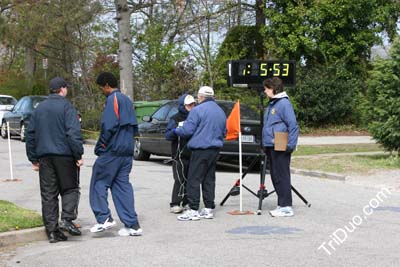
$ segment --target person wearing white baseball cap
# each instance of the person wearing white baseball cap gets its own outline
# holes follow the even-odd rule
[[[220,149],[223,145],[224,137],[226,133],[226,116],[224,112],[214,100],[214,90],[208,86],[202,86],[198,92],[198,100],[199,104],[191,110],[188,117],[182,127],[172,129],[176,135],[181,137],[190,138],[187,145],[191,152],[190,164],[188,173],[187,188],[187,196],[189,207],[184,213],[176,218],[181,221],[195,221],[201,218],[210,219],[214,218],[213,211],[215,207],[215,179],[216,163]],[[204,207],[199,213],[200,201],[200,189],[203,197]]]
[[[205,97],[214,97],[214,92],[213,88],[212,88],[208,86],[204,86],[200,87],[200,88],[198,92],[198,96]]]
[[[184,99],[184,105],[187,106],[191,106],[186,108],[190,109],[189,110],[189,111],[193,108],[196,101],[195,100],[193,96],[188,94],[187,94]]]
[[[184,123],[189,113],[195,105],[195,100],[193,96],[189,94],[183,94],[178,101],[178,112],[171,117],[167,126],[165,136],[166,140],[171,141],[171,155],[173,162],[172,167],[174,182],[170,205],[170,213],[181,213],[188,202],[187,201],[186,184],[190,160],[191,152],[187,147],[188,138],[178,137],[173,133],[173,129]]]

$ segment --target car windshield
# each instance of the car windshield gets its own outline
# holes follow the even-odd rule
[[[15,105],[16,101],[14,98],[10,97],[0,97],[0,105]]]
[[[240,114],[241,119],[250,120],[259,120],[259,115],[256,111],[252,109],[248,106],[244,104],[240,104]],[[233,102],[217,102],[220,107],[222,108],[228,118],[232,110],[235,103]]]

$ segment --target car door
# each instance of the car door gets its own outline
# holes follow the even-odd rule
[[[170,156],[171,154],[171,141],[166,140],[165,137],[166,129],[170,120],[170,118],[178,112],[178,103],[176,102],[170,102],[169,104],[171,108],[170,109],[165,119],[166,120],[160,121],[160,129],[163,139],[160,139],[159,149],[163,155],[167,155]]]
[[[141,135],[141,145],[142,149],[152,154],[161,155],[164,150],[160,148],[160,141],[165,139],[164,135],[167,123],[166,118],[171,108],[171,105],[167,103],[159,108],[159,109],[152,114],[150,122],[141,123],[140,131]]]
[[[20,119],[22,115],[22,111],[25,105],[27,105],[28,98],[26,97],[24,97],[20,99],[14,107],[12,111],[8,114],[7,113],[8,120],[10,127],[10,132],[12,132],[14,134],[18,133],[19,135],[19,125]]]

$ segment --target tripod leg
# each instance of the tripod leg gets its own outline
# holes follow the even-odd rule
[[[259,162],[260,158],[260,156],[258,156],[254,158],[251,163],[247,169],[242,175],[241,179],[243,180],[248,173],[253,169],[257,162]],[[224,204],[231,195],[234,195],[230,193],[235,190],[235,188],[239,186],[240,180],[238,179],[230,190],[221,202],[220,205],[221,206],[225,205]]]
[[[261,215],[262,205],[263,199],[269,194],[266,192],[265,185],[265,180],[267,161],[267,156],[268,155],[264,154],[264,157],[262,161],[261,160],[262,168],[260,175],[260,187],[258,192],[259,202],[257,213],[259,215]]]
[[[224,204],[230,196],[232,191],[233,190],[238,186],[239,182],[239,180],[237,180],[234,185],[227,194],[222,201],[221,200],[220,206],[223,206]]]
[[[311,203],[310,203],[295,189],[292,185],[291,188],[300,199],[305,203],[307,207],[311,207]]]

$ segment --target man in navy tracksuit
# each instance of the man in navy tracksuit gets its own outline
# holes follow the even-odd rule
[[[31,162],[35,171],[39,171],[42,206],[42,214],[43,220],[50,243],[67,240],[67,238],[60,230],[66,230],[72,235],[78,235],[82,234],[72,221],[77,218],[78,206],[80,196],[79,179],[79,167],[83,165],[82,155],[84,151],[80,124],[77,116],[77,112],[70,102],[65,98],[68,92],[67,84],[63,78],[59,77],[55,77],[50,82],[50,94],[48,98],[39,104],[33,113],[28,128],[26,138],[26,150],[28,158]],[[61,225],[58,224],[59,212],[58,195],[61,195],[62,202]]]
[[[207,86],[202,86],[198,92],[198,100],[199,104],[191,110],[188,117],[182,126],[173,130],[176,135],[189,138],[188,147],[192,152],[190,162],[187,185],[187,196],[190,209],[186,210],[184,214],[178,216],[178,220],[184,221],[195,220],[202,218],[210,219],[214,218],[213,211],[215,207],[215,179],[216,163],[220,149],[223,145],[224,137],[226,133],[226,116],[224,112],[214,100],[214,92],[212,88]],[[200,185],[201,189],[205,208],[198,212],[200,203]]]
[[[266,95],[271,99],[264,115],[264,124],[262,132],[262,142],[269,162],[271,179],[278,197],[278,207],[270,212],[271,216],[276,217],[284,217],[293,216],[291,186],[290,164],[291,158],[291,154],[296,147],[299,133],[299,129],[293,108],[283,87],[282,81],[279,78],[275,77],[271,79],[266,79],[263,83]],[[274,132],[288,132],[288,142],[286,151],[278,151],[274,150],[275,139]]]
[[[117,225],[111,215],[108,205],[108,189],[111,189],[112,198],[119,217],[124,226],[118,232],[120,236],[135,236],[143,234],[140,227],[134,205],[134,195],[132,186],[128,179],[132,168],[132,164],[134,147],[134,134],[137,129],[137,122],[132,102],[129,98],[121,93],[117,88],[117,80],[112,73],[104,72],[98,76],[96,82],[101,88],[103,94],[107,97],[101,121],[101,130],[99,138],[95,147],[95,153],[98,157],[93,167],[93,170],[90,187],[90,204],[98,223],[89,230],[94,233],[103,231]]]

